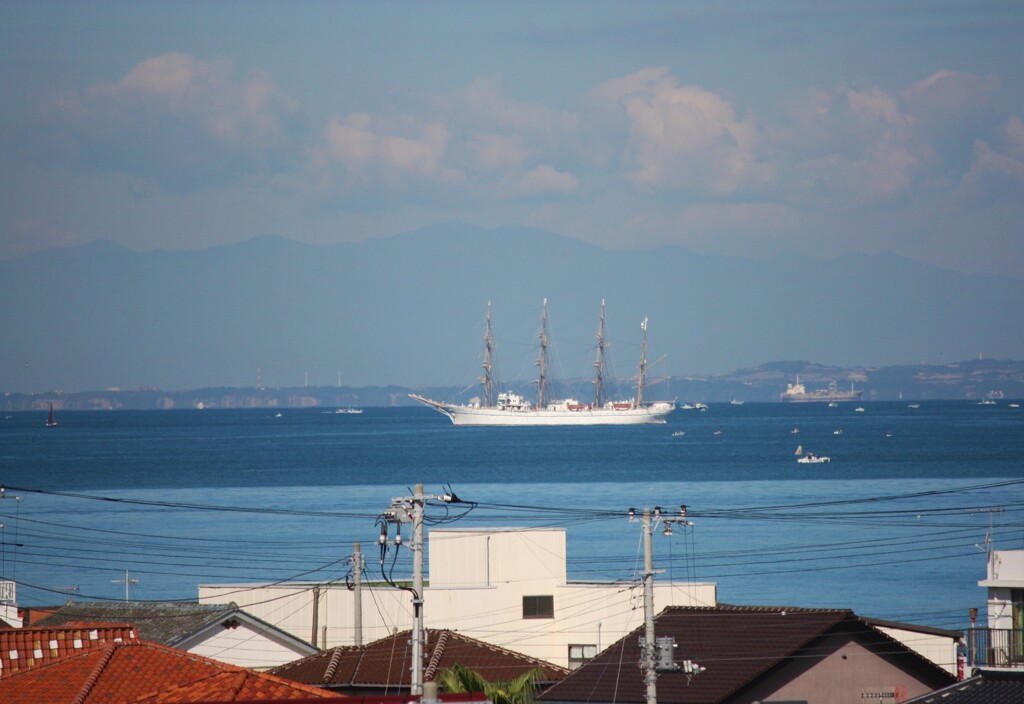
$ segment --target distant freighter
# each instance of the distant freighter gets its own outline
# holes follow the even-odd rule
[[[835,381],[831,381],[827,389],[819,389],[808,392],[797,376],[796,383],[787,384],[787,390],[779,395],[782,402],[823,402],[860,401],[864,391],[854,389],[852,383],[849,391],[841,391],[837,389]]]

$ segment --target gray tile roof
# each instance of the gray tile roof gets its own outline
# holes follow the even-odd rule
[[[956,684],[907,701],[906,704],[1021,704],[1024,700],[1024,670],[988,670],[982,669],[974,676]]]
[[[37,627],[48,627],[80,622],[106,622],[134,624],[140,637],[145,640],[172,647],[209,625],[240,611],[234,603],[216,605],[187,602],[69,602],[33,625]]]

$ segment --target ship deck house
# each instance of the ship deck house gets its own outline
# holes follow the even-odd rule
[[[596,656],[601,650],[644,623],[640,585],[626,582],[568,581],[566,565],[566,531],[562,528],[501,528],[467,529],[430,529],[429,534],[429,581],[424,590],[424,627],[446,629],[571,669]],[[200,585],[200,603],[232,601],[250,613],[322,648],[368,643],[413,626],[410,593],[377,583],[364,583],[357,631],[356,594],[344,584],[317,585],[310,583],[290,582],[275,584],[232,584]],[[716,606],[716,584],[656,581],[654,599],[657,610],[670,606]]]

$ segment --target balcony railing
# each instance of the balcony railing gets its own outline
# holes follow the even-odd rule
[[[969,667],[991,667],[1024,668],[1024,630],[1013,629],[973,628],[967,630],[967,662]]]

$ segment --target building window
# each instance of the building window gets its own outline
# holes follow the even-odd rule
[[[523,619],[548,618],[554,618],[553,596],[548,595],[546,596],[523,596]]]
[[[568,666],[570,670],[576,669],[595,657],[597,653],[597,646],[589,644],[570,644],[568,647]]]

